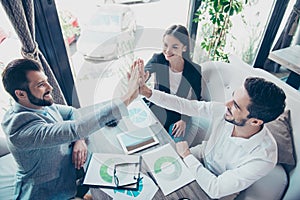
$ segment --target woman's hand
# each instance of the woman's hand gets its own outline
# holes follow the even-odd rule
[[[174,137],[178,137],[182,136],[182,138],[185,134],[186,126],[186,122],[182,120],[177,121],[176,124],[175,122],[173,127],[172,130],[172,134]]]
[[[75,168],[79,169],[83,166],[86,161],[87,157],[87,147],[86,143],[84,139],[79,139],[81,140],[78,140],[74,143],[72,155],[72,162],[74,163],[75,167]]]

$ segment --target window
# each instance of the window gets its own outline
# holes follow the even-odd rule
[[[94,0],[84,1],[58,0],[55,2],[60,14],[63,12],[71,13],[78,21],[80,32],[75,42],[70,43],[66,43],[71,61],[73,74],[81,106],[89,105],[121,95],[123,91],[116,91],[114,88],[123,84],[126,79],[126,73],[131,65],[133,60],[138,57],[143,58],[146,63],[153,53],[160,52],[162,48],[162,36],[164,32],[170,25],[177,24],[187,25],[189,1],[183,0],[153,0],[147,3],[141,1],[137,1],[130,3],[120,3],[120,1],[115,1],[115,3],[104,3],[108,1],[100,1]]]
[[[249,4],[245,6],[242,12],[238,15],[232,18],[232,23],[231,34],[227,37],[227,41],[225,51],[232,55],[236,56],[251,65],[254,61],[267,25],[275,0],[249,0]],[[203,37],[207,37],[207,28],[198,23],[198,29],[195,49],[194,58],[195,62],[202,62],[207,61],[207,55],[200,47]]]

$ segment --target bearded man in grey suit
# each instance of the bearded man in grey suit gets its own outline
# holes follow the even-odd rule
[[[120,120],[123,116],[128,114],[126,107],[138,94],[138,68],[132,69],[131,74],[128,78],[128,91],[123,97],[104,103],[95,106],[94,111],[78,119],[74,120],[74,113],[77,111],[73,107],[55,104],[51,94],[53,88],[49,83],[45,74],[41,66],[38,62],[27,59],[19,59],[11,61],[2,73],[2,80],[5,90],[12,96],[15,101],[14,105],[6,112],[1,125],[7,137],[8,146],[18,165],[17,178],[15,190],[15,199],[52,199],[70,199],[74,197],[76,192],[76,168],[82,167],[86,160],[87,156],[87,149],[84,140],[87,136],[100,129],[108,123]],[[69,146],[73,142],[75,142],[74,147]]]

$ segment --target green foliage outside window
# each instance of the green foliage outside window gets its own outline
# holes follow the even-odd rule
[[[196,17],[194,18],[194,22],[198,23],[203,21],[205,29],[208,34],[201,43],[201,48],[205,50],[208,54],[209,60],[229,62],[228,58],[228,54],[224,50],[226,43],[226,38],[232,26],[231,18],[232,16],[240,13],[243,9],[243,5],[247,4],[248,0],[241,1],[235,0],[202,0],[201,5],[196,13]]]

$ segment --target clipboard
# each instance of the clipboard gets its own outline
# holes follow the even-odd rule
[[[89,161],[84,179],[83,184],[92,187],[108,188],[117,189],[138,190],[141,177],[140,176],[142,160],[141,156],[134,155],[112,154],[97,153],[93,153]]]

